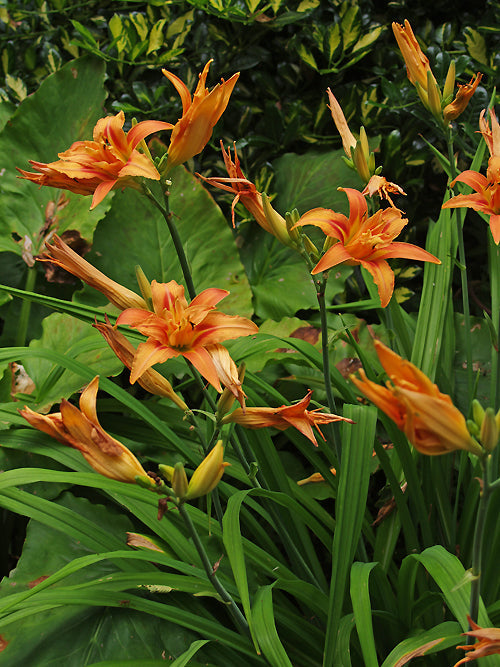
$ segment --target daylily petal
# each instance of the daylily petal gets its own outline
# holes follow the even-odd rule
[[[170,123],[162,121],[146,120],[138,123],[131,128],[127,134],[127,143],[130,148],[135,149],[141,141],[151,134],[163,130],[168,130],[173,129],[174,125]]]
[[[102,182],[95,188],[90,209],[90,210],[94,209],[117,184],[119,180],[115,179],[116,180]]]
[[[219,377],[217,373],[217,369],[211,356],[205,347],[200,347],[183,353],[184,357],[193,364],[193,365],[206,380],[221,394],[222,390]]]
[[[490,218],[490,227],[494,242],[498,245],[500,242],[500,214],[492,214]]]
[[[327,270],[337,265],[347,261],[351,261],[354,259],[342,244],[337,243],[328,250],[322,257],[318,263],[313,269],[311,273],[314,275]]]
[[[462,182],[468,185],[473,188],[477,192],[482,192],[487,184],[487,180],[485,176],[475,171],[471,170],[466,170],[460,174],[451,182],[452,188],[457,181]],[[453,201],[453,198],[444,203],[443,208],[450,202],[448,201]]]
[[[361,265],[371,274],[377,287],[382,307],[386,307],[390,301],[394,288],[394,274],[388,263],[384,260],[372,261],[360,260]]]
[[[377,257],[380,257],[381,259],[396,258],[414,259],[415,260],[426,261],[437,264],[441,264],[440,260],[426,250],[412,244],[401,242],[392,242],[388,247],[377,252]]]
[[[139,344],[131,370],[130,383],[134,384],[138,379],[143,374],[156,363],[162,363],[173,357],[179,356],[180,352],[165,346],[159,345],[153,341],[152,342],[148,341]]]

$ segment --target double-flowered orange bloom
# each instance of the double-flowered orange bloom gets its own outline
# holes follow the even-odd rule
[[[329,209],[317,208],[306,213],[299,219],[297,226],[313,225],[318,227],[335,242],[333,246],[329,248],[311,272],[316,274],[343,263],[351,265],[360,264],[371,274],[378,289],[382,307],[387,306],[394,290],[394,274],[386,260],[390,258],[402,258],[426,261],[439,264],[441,261],[425,250],[411,244],[394,241],[409,221],[402,217],[402,211],[393,207],[379,210],[373,216],[368,216],[367,203],[362,193],[350,188],[338,188],[346,193],[350,206],[350,218]]]
[[[156,363],[162,363],[171,358],[182,356],[190,362],[213,387],[222,392],[221,382],[230,389],[243,404],[243,395],[237,369],[228,352],[221,344],[223,341],[257,333],[259,328],[252,322],[244,317],[227,315],[216,310],[216,306],[229,292],[225,290],[213,288],[207,289],[198,294],[189,305],[184,295],[184,287],[173,281],[163,284],[152,280],[151,287],[153,312],[143,309],[132,308],[123,311],[117,320],[117,324],[127,324],[147,336],[147,341],[139,344],[132,367],[130,380],[133,384],[144,372]]]
[[[160,130],[172,129],[173,125],[162,121],[149,120],[138,123],[125,134],[123,127],[125,120],[124,114],[121,110],[116,116],[111,116],[100,119],[94,128],[92,141],[77,141],[67,150],[58,154],[59,160],[47,164],[29,160],[38,173],[32,173],[19,169],[22,177],[43,186],[49,186],[65,189],[78,194],[88,195],[93,194],[91,208],[97,206],[112,189],[128,187],[140,189],[139,177],[160,180],[160,175],[150,157],[137,150],[139,143],[149,135]]]
[[[146,476],[146,472],[132,452],[122,444],[104,431],[99,422],[96,411],[96,399],[100,377],[96,376],[85,389],[80,396],[80,410],[64,399],[61,403],[60,412],[47,415],[39,414],[26,407],[19,412],[30,424],[39,430],[46,433],[62,443],[80,451],[89,464],[99,473],[107,477],[120,481],[131,483],[135,483],[135,476]]]
[[[317,441],[312,427],[314,426],[323,439],[325,439],[319,428],[318,424],[325,424],[333,422],[342,421],[353,423],[351,419],[328,413],[320,412],[321,408],[313,410],[307,410],[312,396],[312,390],[309,390],[305,397],[297,403],[290,406],[284,405],[278,408],[266,407],[247,407],[245,411],[238,408],[222,419],[222,423],[236,423],[252,429],[257,429],[267,427],[273,427],[279,430],[284,430],[290,427],[294,427],[304,435],[317,447]]]
[[[458,181],[469,186],[476,192],[468,195],[460,194],[450,199],[444,204],[442,208],[456,208],[467,207],[490,216],[490,227],[494,242],[498,244],[500,240],[500,126],[493,109],[490,110],[491,128],[486,119],[486,108],[481,112],[479,124],[481,133],[488,147],[490,154],[486,176],[472,170],[467,170],[461,173],[451,184],[452,187]]]
[[[164,69],[163,73],[175,87],[181,98],[183,109],[182,116],[173,128],[170,145],[168,151],[167,170],[186,161],[201,152],[212,136],[213,129],[226,108],[233,89],[240,74],[236,73],[228,80],[216,85],[210,92],[206,87],[206,80],[212,60],[209,60],[199,76],[198,84],[192,98],[188,88],[176,75]]]
[[[480,445],[473,439],[468,430],[464,416],[453,404],[449,396],[440,392],[437,386],[421,371],[413,364],[399,356],[379,341],[375,340],[374,345],[380,361],[389,378],[384,387],[368,379],[362,368],[359,372],[360,377],[350,376],[352,381],[364,395],[396,423],[399,429],[403,431],[411,443],[419,452],[429,455],[437,455],[456,450],[466,450],[481,456],[483,451]]]

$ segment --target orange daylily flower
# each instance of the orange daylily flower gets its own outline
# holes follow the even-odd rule
[[[147,341],[139,344],[132,367],[130,380],[133,384],[147,369],[156,364],[181,355],[185,357],[217,391],[221,392],[221,382],[230,388],[240,401],[244,395],[241,390],[236,367],[225,347],[218,344],[223,341],[257,333],[259,328],[248,319],[238,316],[231,316],[215,310],[215,305],[230,293],[225,290],[213,288],[204,290],[193,299],[189,305],[184,295],[184,287],[173,281],[161,284],[154,280],[151,284],[153,312],[142,309],[127,309],[118,317],[117,324],[126,324],[136,329],[148,337]]]
[[[279,430],[284,430],[290,427],[294,427],[304,435],[317,447],[317,442],[312,427],[313,425],[325,441],[325,439],[319,428],[318,424],[325,424],[333,422],[342,421],[353,423],[350,419],[333,414],[320,412],[321,408],[313,410],[307,410],[312,396],[312,390],[309,390],[305,397],[297,403],[290,406],[284,405],[278,408],[266,407],[247,407],[245,411],[238,408],[222,419],[220,423],[236,423],[252,429],[267,427],[273,427]]]
[[[213,60],[209,60],[200,75],[198,84],[192,98],[188,89],[184,82],[175,75],[165,69],[161,71],[172,83],[181,97],[183,112],[182,116],[173,128],[168,154],[166,171],[175,166],[181,164],[201,152],[212,136],[213,129],[227,107],[230,96],[240,73],[235,73],[227,82],[222,79],[222,83],[217,85],[210,91],[205,87],[208,71]]]
[[[399,356],[379,341],[375,340],[374,345],[381,364],[389,377],[385,387],[369,380],[362,369],[359,372],[360,377],[351,374],[350,379],[365,396],[396,423],[399,429],[403,431],[414,447],[423,454],[432,455],[444,454],[456,450],[466,450],[477,455],[482,455],[483,451],[479,444],[473,439],[467,428],[465,418],[453,404],[449,396],[440,392],[437,386],[413,364]]]
[[[394,290],[394,274],[386,260],[390,258],[404,258],[430,262],[439,264],[441,261],[425,250],[411,244],[393,241],[401,232],[408,222],[402,215],[401,211],[393,207],[379,210],[373,216],[368,216],[368,210],[365,198],[361,192],[350,188],[338,188],[346,193],[350,206],[350,218],[329,209],[317,208],[306,213],[299,220],[296,226],[313,225],[321,228],[326,235],[334,240],[334,244],[326,252],[312,271],[313,275],[329,269],[343,262],[350,265],[360,264],[371,274],[378,289],[382,307],[387,306]]]
[[[428,80],[428,76],[430,75],[435,84],[436,82],[430,66],[429,61],[422,51],[415,37],[409,21],[405,19],[403,26],[395,22],[392,23],[392,29],[405,62],[409,81],[414,85],[418,84],[421,89],[427,92]]]
[[[457,649],[462,649],[468,653],[454,665],[454,667],[464,664],[489,655],[500,654],[500,628],[482,628],[468,616],[467,616],[471,630],[463,634],[474,638],[479,641],[473,645],[456,646]]]
[[[486,176],[472,170],[465,170],[449,184],[453,187],[457,181],[462,182],[471,187],[476,192],[468,195],[458,194],[444,203],[443,208],[459,208],[466,207],[490,215],[490,227],[494,242],[498,244],[500,240],[500,126],[493,109],[490,110],[491,128],[485,118],[486,108],[481,112],[479,124],[481,133],[488,147],[490,154]]]
[[[114,327],[111,324],[106,316],[106,323],[95,322],[92,326],[100,332],[121,362],[129,369],[132,367],[136,351],[134,347],[126,337]],[[154,369],[148,368],[137,380],[142,387],[151,394],[166,397],[173,401],[178,407],[184,411],[189,410],[188,406],[176,393],[168,380]]]
[[[96,376],[85,389],[80,396],[80,410],[63,398],[60,407],[60,413],[54,413],[47,415],[38,414],[26,406],[20,413],[32,426],[46,433],[63,444],[79,450],[87,461],[98,473],[115,480],[131,483],[135,483],[135,476],[146,476],[147,474],[133,453],[122,444],[104,431],[99,422],[96,411],[96,398],[100,376]]]
[[[404,26],[394,22],[392,24],[393,31],[406,65],[408,78],[415,87],[424,106],[437,118],[443,120],[445,124],[455,119],[464,111],[481,80],[483,74],[477,73],[467,85],[459,85],[459,89],[454,100],[442,109],[444,102],[452,96],[455,82],[455,64],[453,60],[450,64],[442,93],[439,88],[427,58],[422,51],[415,37],[409,22],[405,19]]]
[[[110,302],[121,310],[128,308],[146,308],[146,301],[139,295],[109,278],[84,259],[67,245],[59,236],[53,235],[50,242],[46,242],[45,251],[36,258],[40,261],[52,262],[83,281],[91,287],[103,293]]]
[[[93,141],[77,141],[66,151],[58,154],[60,160],[46,164],[30,160],[30,164],[40,173],[33,173],[18,169],[24,178],[39,184],[65,189],[78,194],[93,195],[91,209],[95,208],[112,189],[129,187],[140,189],[140,182],[135,179],[139,177],[160,180],[160,175],[150,157],[137,150],[137,145],[149,135],[157,131],[174,128],[172,124],[160,121],[149,120],[138,123],[125,134],[123,127],[125,120],[124,112],[120,111],[117,115],[103,118],[98,121],[93,132]]]

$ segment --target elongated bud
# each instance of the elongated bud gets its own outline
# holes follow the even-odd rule
[[[223,474],[225,467],[231,464],[223,461],[224,450],[222,440],[219,440],[210,452],[196,469],[193,474],[189,483],[187,491],[184,497],[185,500],[193,499],[210,493],[218,484]]]
[[[472,413],[474,421],[479,428],[481,427],[484,418],[485,412],[484,408],[483,408],[478,400],[474,399],[472,403]]]
[[[295,209],[291,212],[286,212],[285,217],[287,232],[290,238],[294,243],[299,244],[300,242],[300,228],[293,228],[298,221],[300,217],[297,209]]]
[[[441,100],[441,96],[439,88],[433,75],[430,69],[427,73],[427,85],[428,107],[432,114],[438,119],[442,118]]]
[[[310,238],[306,234],[302,234],[302,240],[304,247],[306,251],[311,257],[313,261],[318,262],[320,258],[320,254],[317,248]]]
[[[489,406],[485,411],[480,433],[480,440],[486,450],[490,452],[494,450],[498,443],[499,435],[499,431],[494,411]]]
[[[478,426],[474,420],[467,419],[466,422],[467,428],[469,432],[472,436],[476,438],[479,436],[480,430],[479,426]]]
[[[135,268],[136,277],[142,295],[148,306],[148,309],[152,310],[152,296],[151,285],[146,276],[142,268],[138,264]]]
[[[174,467],[172,478],[171,482],[172,488],[176,496],[181,500],[185,498],[188,488],[188,482],[184,467],[182,463],[178,462]]]
[[[159,464],[158,467],[160,473],[164,478],[167,482],[171,483],[172,481],[174,471],[174,467],[169,465]]]
[[[454,92],[455,84],[455,62],[453,59],[450,63],[447,74],[443,90],[443,101],[448,104],[451,100]]]
[[[292,240],[288,234],[287,227],[285,220],[271,205],[269,199],[265,193],[263,193],[262,198],[263,210],[272,233],[279,241],[285,245],[290,246],[292,245]]]
[[[361,140],[357,142],[356,146],[352,152],[352,157],[355,168],[363,182],[366,183],[368,182],[371,176],[369,169],[367,156],[363,148],[363,144]],[[366,132],[365,135],[366,138]]]

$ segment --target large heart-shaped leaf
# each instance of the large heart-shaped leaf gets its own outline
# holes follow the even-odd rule
[[[74,141],[92,138],[92,129],[99,117],[103,116],[103,105],[105,97],[103,60],[84,57],[71,62],[46,79],[35,93],[24,100],[4,128],[0,136],[0,153],[2,157],[2,166],[0,182],[0,207],[2,214],[0,221],[0,250],[22,254],[22,244],[17,243],[18,237],[22,239],[26,236],[34,243],[34,253],[40,240],[40,234],[46,222],[45,210],[49,201],[57,201],[60,192],[53,188],[38,188],[31,182],[17,178],[17,167],[30,171],[29,159],[41,162],[57,161],[57,153],[67,149]],[[58,222],[60,232],[69,227],[79,229],[86,238],[91,237],[95,225],[105,212],[106,206],[89,211],[88,199],[71,193],[67,193],[69,204],[60,212]]]

